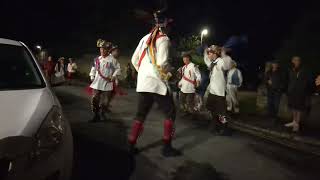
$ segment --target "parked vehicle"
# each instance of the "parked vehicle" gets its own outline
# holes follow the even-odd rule
[[[45,77],[31,52],[26,45],[21,42],[0,38],[0,62],[1,66],[0,75],[0,179],[10,180],[13,179],[30,179],[34,180],[41,179],[57,179],[66,180],[70,178],[72,170],[73,158],[73,146],[72,135],[69,123],[62,114],[61,106],[46,80]]]

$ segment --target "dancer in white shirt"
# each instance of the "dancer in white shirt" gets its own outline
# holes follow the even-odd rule
[[[224,72],[230,69],[231,62],[231,58],[222,58],[221,55],[222,48],[215,45],[213,45],[204,51],[204,60],[206,64],[209,68],[211,72],[210,74],[209,95],[207,101],[207,108],[211,113],[213,120],[212,122],[214,126],[214,132],[223,135],[226,133],[227,126],[226,109],[226,97],[225,99],[226,91],[226,82]]]
[[[99,47],[100,52],[100,56],[94,59],[93,65],[89,74],[92,82],[90,86],[93,90],[93,94],[91,103],[94,116],[92,123],[101,120],[106,120],[105,114],[108,110],[109,101],[111,100],[112,96],[113,87],[113,83],[115,80],[117,75],[120,68],[119,64],[118,64],[117,60],[109,56],[109,52],[112,46],[111,43],[107,42],[104,40],[99,39],[97,43],[97,47]]]
[[[181,68],[181,75],[182,75],[181,79],[178,84],[178,85],[180,89],[180,103],[182,111],[186,113],[192,113],[194,112],[195,104],[195,95],[196,89],[200,84],[201,80],[201,76],[200,72],[198,68],[195,64],[191,62],[191,56],[188,54],[184,54],[183,57],[183,61],[185,65]]]

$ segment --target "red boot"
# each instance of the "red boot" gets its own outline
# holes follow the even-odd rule
[[[163,156],[167,157],[178,156],[182,154],[180,151],[172,147],[171,143],[173,135],[174,135],[174,125],[173,121],[168,119],[164,121],[164,137],[163,135],[164,146],[162,150],[162,152]]]
[[[136,143],[138,138],[142,132],[143,130],[143,122],[136,120],[135,120],[132,126],[131,132],[128,139],[129,145],[130,146],[129,149],[130,152],[136,154],[138,151],[136,147],[135,146]]]

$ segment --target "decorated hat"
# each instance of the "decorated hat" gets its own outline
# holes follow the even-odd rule
[[[221,54],[221,50],[223,49],[219,46],[215,45],[211,45],[211,46],[207,48],[207,52],[215,53],[219,55],[220,57]]]
[[[64,57],[59,57],[58,61],[62,60],[66,60],[65,59]]]
[[[97,42],[97,47],[100,48],[110,49],[112,45],[111,42],[108,42],[104,40],[100,39],[98,39]]]
[[[120,48],[116,45],[114,43],[111,47],[110,51],[111,53],[114,49],[115,50]]]
[[[159,27],[166,27],[173,22],[173,19],[169,18],[166,17],[165,12],[166,8],[165,8],[161,10],[159,10],[157,11],[153,13],[153,14],[155,21],[156,25]]]

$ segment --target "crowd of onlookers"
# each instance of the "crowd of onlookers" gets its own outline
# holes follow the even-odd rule
[[[281,99],[284,94],[286,94],[288,101],[288,107],[292,113],[292,121],[284,125],[285,127],[289,128],[294,132],[299,132],[301,129],[301,123],[311,109],[311,96],[314,91],[314,87],[319,88],[316,90],[320,91],[320,74],[314,81],[312,74],[302,62],[302,58],[295,56],[291,59],[291,63],[290,67],[281,67],[279,61],[272,61],[270,67],[267,66],[264,76],[264,83],[267,90],[267,108],[268,116],[272,119],[274,124],[280,124],[279,115],[279,108]],[[195,87],[197,89],[191,88],[190,93],[188,89],[181,89],[182,85],[177,85],[178,87],[179,104],[182,110],[190,114],[201,109],[197,108],[199,103],[202,103],[202,99],[205,93],[200,93],[201,86],[207,86],[203,89],[208,89],[208,84],[202,85],[202,82],[192,81],[197,79],[197,76],[201,77],[202,72],[197,73],[198,69],[190,69],[188,64],[191,64],[191,56],[186,55],[182,57],[185,65],[178,70],[178,74],[180,74],[179,80],[184,79],[186,86]],[[232,60],[231,69],[225,72],[226,88],[225,99],[227,111],[234,113],[239,113],[238,88],[242,86],[243,79],[241,71],[237,67],[237,63]],[[134,87],[135,77],[135,71],[133,71],[130,64],[128,64],[126,69],[127,75],[127,80],[129,87]],[[183,73],[187,67],[189,69],[185,72],[192,72],[193,76],[191,82]]]
[[[56,60],[55,62],[51,56],[50,55],[44,63],[42,67],[45,73],[45,75],[47,79],[50,84],[58,84],[66,82],[70,85],[74,76],[77,71],[77,65],[73,58],[68,58],[68,63],[65,62],[65,58],[63,57],[58,58],[57,62]]]
[[[288,101],[288,106],[292,114],[292,122],[285,124],[285,127],[292,128],[292,132],[299,132],[301,128],[301,122],[305,116],[311,109],[311,96],[314,91],[314,87],[320,85],[320,77],[319,75],[315,81],[312,77],[312,75],[308,69],[304,66],[303,62],[300,57],[294,56],[291,60],[291,64],[290,68],[284,67],[280,67],[280,63],[276,61],[271,62],[271,67],[266,69],[265,78],[265,82],[267,89],[268,114],[274,121],[274,123],[279,123],[278,114],[280,102],[282,95],[286,93]]]

